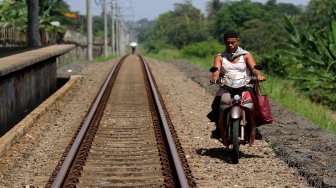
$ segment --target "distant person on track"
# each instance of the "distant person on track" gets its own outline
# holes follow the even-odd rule
[[[134,54],[136,49],[137,43],[135,42],[134,42],[130,43],[130,45],[132,50],[132,54]]]
[[[212,73],[210,81],[211,84],[215,84],[217,79],[224,76],[228,74],[238,74],[246,77],[254,75],[256,76],[258,81],[264,81],[265,78],[258,69],[254,69],[255,61],[252,54],[247,51],[242,49],[239,45],[239,40],[238,33],[234,31],[230,30],[224,33],[224,37],[225,51],[220,54],[217,54],[214,59],[214,67],[218,67],[217,71]],[[220,134],[218,126],[219,116],[219,110],[221,102],[230,103],[230,95],[225,86],[221,86],[218,90],[211,106],[212,110],[207,116],[210,120],[216,124],[216,130],[212,131],[211,138],[220,139]],[[252,127],[256,127],[251,112]],[[253,101],[251,100],[248,102],[253,103]]]

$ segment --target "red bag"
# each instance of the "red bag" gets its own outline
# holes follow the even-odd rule
[[[271,124],[273,120],[272,114],[269,102],[268,97],[266,94],[262,95],[261,92],[259,84],[259,82],[258,81],[255,85],[255,91],[256,89],[255,95],[253,98],[255,114],[255,119],[257,126],[263,125],[266,124]]]

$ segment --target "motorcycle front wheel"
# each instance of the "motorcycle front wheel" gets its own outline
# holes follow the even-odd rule
[[[239,145],[240,147],[239,138],[239,119],[235,119],[233,120],[232,121],[232,147],[233,145],[232,150],[232,159],[234,164],[238,164],[239,162]]]

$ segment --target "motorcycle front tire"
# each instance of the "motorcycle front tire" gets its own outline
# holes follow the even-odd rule
[[[233,119],[232,122],[232,153],[232,160],[233,164],[238,164],[239,162],[239,149],[240,145],[239,138],[239,119]]]

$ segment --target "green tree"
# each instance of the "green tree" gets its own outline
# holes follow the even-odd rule
[[[213,0],[209,2],[208,1],[206,9],[208,14],[208,18],[211,18],[217,14],[217,13],[221,8],[223,4],[219,1],[221,0]]]
[[[286,40],[286,34],[283,26],[284,24],[282,17],[284,15],[295,16],[300,14],[301,12],[300,8],[296,7],[295,5],[283,3],[277,4],[275,0],[269,0],[266,4],[252,2],[247,0],[248,1],[232,2],[226,2],[221,4],[219,10],[213,16],[208,18],[210,25],[210,33],[220,42],[222,42],[223,33],[228,29],[234,29],[240,33],[241,45],[246,49],[259,52],[268,52],[279,42]]]
[[[195,8],[191,3],[191,1],[185,1],[185,3],[178,3],[174,5],[174,10],[160,15],[155,21],[153,26],[150,31],[149,37],[146,43],[147,47],[153,50],[162,46],[173,46],[177,48],[180,48],[185,45],[206,40],[208,35],[206,29],[206,25],[204,16],[199,9]],[[152,44],[156,42],[158,44]]]
[[[301,11],[300,7],[298,7],[290,3],[276,3],[276,0],[268,0],[265,5],[265,10],[269,13],[277,15],[282,14],[288,15],[291,16],[299,15],[301,12]]]
[[[336,21],[332,20],[328,26],[318,32],[308,28],[300,32],[292,23],[289,18],[285,17],[286,23],[285,27],[288,32],[288,41],[279,47],[282,47],[277,56],[279,58],[272,61],[277,62],[282,62],[282,66],[288,78],[294,80],[295,86],[303,91],[315,101],[320,102],[333,108],[336,109],[336,99],[335,95],[336,89],[336,44]]]
[[[305,25],[312,27],[315,30],[320,30],[318,29],[327,27],[330,23],[330,20],[336,20],[336,0],[310,0],[310,1],[305,12],[302,16],[300,22],[301,22]]]
[[[41,24],[49,25],[51,21],[57,21],[61,22],[62,25],[70,25],[73,23],[72,20],[69,19],[64,16],[65,13],[70,12],[69,5],[68,5],[62,0],[40,0],[40,20]]]
[[[5,2],[0,6],[0,22],[6,22],[14,24],[19,30],[24,31],[26,30],[27,26],[27,11],[26,2],[22,0],[20,1],[16,1],[15,3]]]
[[[275,34],[278,33],[282,30],[277,29],[278,24],[273,24],[269,22],[262,21],[259,19],[252,19],[250,20],[245,22],[244,25],[245,28],[241,31],[241,43],[244,48],[248,50],[252,50],[258,52],[269,52],[279,40],[280,36]],[[270,31],[274,31],[275,32],[270,32]]]
[[[154,21],[150,21],[147,19],[142,19],[140,20],[135,23],[136,27],[136,32],[135,30],[137,37],[138,35],[138,41],[142,43],[148,39],[150,34],[150,28],[154,27],[153,26]]]
[[[222,4],[221,7],[213,17],[209,19],[210,24],[209,28],[210,32],[218,41],[222,41],[223,34],[225,30],[232,29],[236,30],[240,33],[244,28],[244,22],[254,19],[260,19],[262,20],[265,16],[265,12],[261,3],[255,3],[248,1],[242,1],[240,2],[227,2]]]
[[[69,12],[69,6],[62,0],[40,0],[39,3],[40,9],[39,15],[40,19],[40,27],[45,28],[47,31],[52,30],[60,31],[64,31],[65,27],[55,27],[50,24],[51,21],[59,21],[63,25],[71,25],[72,21],[64,16],[64,13]],[[0,22],[6,22],[13,23],[16,27],[25,32],[27,25],[27,6],[25,0],[16,0],[14,3],[7,1],[2,4],[0,8]]]
[[[93,34],[94,36],[98,36],[100,37],[104,36],[104,20],[102,16],[93,16],[92,20],[93,26],[92,25],[93,29]]]

